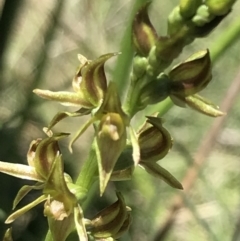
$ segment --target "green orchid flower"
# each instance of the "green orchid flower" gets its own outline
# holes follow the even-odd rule
[[[23,207],[15,211],[9,216],[5,222],[7,224],[11,223],[19,217],[40,203],[45,202],[44,209],[44,215],[47,216],[50,230],[54,241],[64,241],[67,237],[74,229],[76,226],[80,240],[88,240],[83,217],[82,210],[75,195],[68,188],[66,175],[63,170],[63,165],[62,156],[57,142],[69,134],[63,133],[52,135],[51,131],[46,133],[50,136],[46,137],[48,138],[34,140],[30,145],[27,156],[28,165],[8,163],[6,162],[0,162],[0,171],[9,175],[28,180],[37,181],[35,185],[30,186],[26,185],[21,188],[17,194],[13,203],[13,209],[15,209],[19,202],[32,190],[42,190],[42,194],[37,199]],[[63,224],[65,228],[61,228]]]

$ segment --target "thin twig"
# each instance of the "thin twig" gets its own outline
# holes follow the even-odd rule
[[[187,172],[182,182],[184,189],[185,193],[188,193],[194,185],[197,178],[200,170],[207,159],[212,150],[215,143],[216,138],[221,130],[223,125],[227,118],[227,115],[220,118],[215,119],[212,125],[206,135],[203,139],[199,147],[197,152],[194,157],[194,162]],[[172,204],[170,207],[169,213],[167,217],[165,222],[155,235],[154,241],[159,241],[163,239],[171,228],[175,220],[176,213],[184,204],[183,200],[182,195],[177,195],[173,200]],[[231,109],[240,91],[240,71],[239,71],[228,90],[225,96],[221,105],[221,110],[226,113],[230,112]]]

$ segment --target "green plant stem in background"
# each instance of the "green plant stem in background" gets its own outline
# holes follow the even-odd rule
[[[129,73],[132,61],[133,51],[132,42],[131,38],[132,32],[131,27],[132,29],[132,22],[137,10],[145,3],[149,1],[145,0],[136,0],[131,12],[131,14],[128,20],[127,27],[123,36],[120,47],[120,51],[122,54],[118,57],[115,69],[113,74],[114,78],[114,82],[118,83],[117,84],[117,88],[120,96],[123,96],[127,83],[129,80]]]
[[[221,36],[210,49],[211,58],[213,63],[218,60],[225,51],[240,37],[240,23],[239,19],[236,19],[235,21],[230,24],[230,25]]]
[[[78,199],[83,201],[87,196],[89,190],[92,185],[96,180],[98,168],[96,156],[95,147],[95,140],[94,143],[92,145],[87,159],[84,163],[81,169],[81,171],[76,181],[76,185],[77,185],[80,187],[81,191],[80,196],[79,194]]]

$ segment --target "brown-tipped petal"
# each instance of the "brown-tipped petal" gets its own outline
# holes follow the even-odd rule
[[[181,184],[173,175],[156,163],[152,162],[140,162],[140,166],[142,166],[147,172],[156,177],[161,179],[169,185],[174,188],[180,189],[184,189],[183,188]]]
[[[221,112],[219,109],[219,107],[213,104],[209,101],[199,95],[192,95],[190,96],[185,97],[177,96],[170,96],[172,100],[174,103],[175,104],[181,107],[188,106],[197,111],[206,115],[213,117],[217,117],[225,115],[225,113]]]
[[[66,133],[60,133],[47,138],[43,139],[38,145],[36,149],[34,160],[34,164],[36,172],[42,177],[46,180],[52,167],[52,165],[56,157],[60,155],[60,150],[58,144],[58,140],[64,138],[70,134]]]
[[[74,77],[72,83],[73,90],[76,92],[80,92],[80,86],[82,79],[82,74],[81,72],[83,67],[84,67],[90,63],[91,61],[90,62],[87,58],[80,54],[78,54],[78,59],[80,62],[80,64]]]
[[[43,139],[39,138],[35,140],[34,140],[30,143],[29,148],[27,153],[27,157],[28,165],[35,168],[34,160],[36,151],[36,149],[39,144],[42,140]]]
[[[186,96],[194,94],[200,91],[207,86],[210,81],[212,77],[211,70],[211,64],[210,55],[208,50],[203,50],[205,51],[200,51],[196,53],[191,56],[185,61],[176,66],[171,70],[169,74],[169,78],[172,82],[171,83],[171,88],[170,93],[173,95],[177,94],[178,95]]]
[[[99,105],[102,101],[104,97],[105,93],[107,89],[107,82],[104,70],[104,65],[107,60],[112,57],[117,55],[119,53],[109,53],[111,54],[106,54],[101,56],[97,59],[92,61],[82,69],[81,74],[82,72],[82,79],[80,84],[80,88],[81,92],[85,99],[89,101],[94,107],[98,107]]]
[[[82,107],[90,109],[94,107],[93,106],[88,100],[84,99],[84,98],[81,93],[77,93],[62,91],[55,92],[47,90],[35,89],[34,88],[33,92],[42,98],[50,100],[59,102],[63,105],[67,106],[71,106]]]
[[[148,8],[151,2],[147,2],[137,13],[133,21],[132,30],[132,34],[133,42],[137,52],[141,55],[143,56],[147,56],[150,50],[154,45],[157,39],[157,34],[149,18],[148,13]]]
[[[126,128],[120,115],[116,113],[109,113],[103,116],[99,125],[96,139],[97,141],[96,151],[97,155],[99,172],[100,184],[100,191],[101,195],[102,195],[106,187],[109,180],[114,167],[117,160],[124,148],[126,144]]]
[[[155,162],[163,158],[168,152],[171,149],[173,140],[172,139],[169,133],[162,125],[162,120],[159,118],[151,116],[148,116],[147,122],[150,123],[144,127],[146,128],[142,128],[138,138],[140,147],[141,155],[141,161],[150,162]]]

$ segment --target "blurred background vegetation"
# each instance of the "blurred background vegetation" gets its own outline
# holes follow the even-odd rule
[[[90,200],[85,204],[86,214],[89,219],[99,210],[115,200],[114,190],[117,189],[123,192],[127,203],[132,209],[133,223],[129,232],[120,240],[157,241],[203,241],[235,241],[240,240],[240,98],[238,94],[240,87],[240,17],[240,1],[236,2],[232,11],[209,37],[197,40],[185,49],[179,59],[183,59],[195,51],[209,48],[214,61],[213,80],[202,94],[220,106],[228,114],[224,117],[216,119],[204,116],[192,110],[169,105],[167,101],[158,107],[164,114],[165,125],[174,139],[174,146],[168,156],[161,161],[161,165],[168,170],[183,183],[184,191],[174,190],[161,181],[150,176],[138,167],[131,182],[111,183],[103,199],[98,197],[97,185],[92,191]],[[0,22],[0,160],[14,163],[26,163],[26,153],[31,140],[43,136],[42,128],[47,125],[55,113],[66,108],[55,103],[43,100],[33,95],[32,90],[36,88],[55,90],[71,90],[71,81],[78,65],[77,55],[79,52],[91,60],[105,53],[121,51],[123,55],[106,63],[106,69],[109,79],[116,81],[124,97],[131,65],[132,49],[130,39],[130,24],[133,13],[144,1],[122,0],[107,1],[101,0],[74,0],[70,1],[58,0],[43,0],[39,1],[23,0],[0,0],[1,17]],[[43,241],[47,228],[47,224],[40,205],[13,223],[14,240],[23,241]],[[12,202],[19,188],[27,182],[0,173],[0,239],[8,226],[3,223],[11,211]],[[87,154],[87,150],[92,141],[92,131],[90,130],[75,143],[73,155],[68,152],[67,142],[61,142],[62,146],[66,172],[76,177]],[[159,34],[165,34],[167,17],[179,0],[154,0],[150,8],[150,17]],[[73,132],[81,126],[86,118],[67,119],[56,126],[53,131]],[[34,199],[39,194],[33,191],[20,203],[19,208]],[[140,113],[134,122],[135,126],[139,125],[145,114],[151,112],[150,108],[144,113]],[[77,240],[73,234],[68,240]]]

